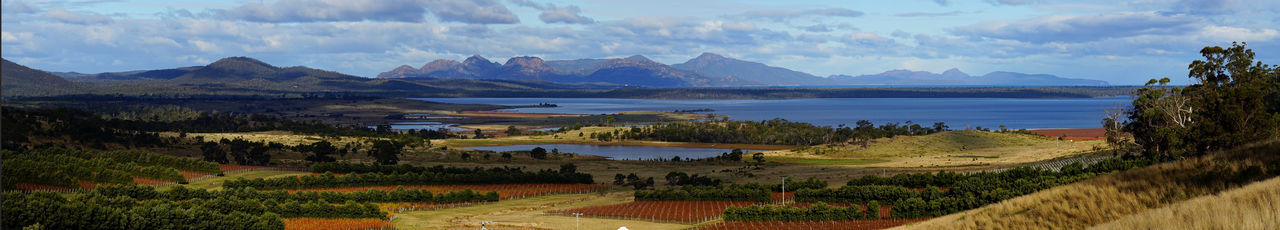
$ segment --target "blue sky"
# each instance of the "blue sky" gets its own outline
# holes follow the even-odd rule
[[[560,0],[277,0],[229,1],[4,0],[0,54],[6,59],[43,70],[91,73],[201,65],[229,56],[251,56],[279,66],[302,65],[370,77],[404,64],[416,67],[435,59],[461,59],[477,53],[500,63],[513,56],[536,56],[551,60],[643,55],[671,65],[710,52],[824,76],[836,74],[859,75],[901,69],[940,72],[954,67],[975,75],[996,71],[1053,74],[1066,77],[1106,80],[1115,84],[1140,84],[1153,77],[1170,77],[1177,83],[1186,83],[1186,65],[1199,57],[1198,50],[1207,45],[1227,46],[1233,41],[1246,41],[1264,63],[1280,65],[1280,0],[1119,0],[1097,1],[1011,0],[791,1],[650,0],[646,1]]]

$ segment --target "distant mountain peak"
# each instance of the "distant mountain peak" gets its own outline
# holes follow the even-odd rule
[[[526,56],[522,56],[520,57],[515,57],[511,58],[503,65],[504,67],[509,66],[544,66],[546,65],[544,60],[538,57]]]
[[[707,59],[712,60],[725,59],[729,59],[719,54],[718,54],[707,52],[703,53],[694,59]]]
[[[256,59],[247,57],[227,57],[214,62],[201,69],[206,73],[201,77],[237,76],[246,76],[278,72],[281,68],[277,67]],[[210,73],[207,71],[214,71],[217,73]]]
[[[957,68],[951,68],[941,73],[942,76],[947,77],[969,77],[970,75],[961,71]]]
[[[260,67],[272,69],[276,69],[278,68],[260,60],[248,57],[228,57],[217,60],[207,66],[213,67],[224,66],[231,66],[238,67],[253,66]]]
[[[642,55],[634,55],[623,59],[630,61],[637,62],[655,62],[650,59]]]
[[[473,55],[467,58],[463,61],[463,64],[468,65],[472,65],[478,63],[492,63],[492,62],[478,54]]]
[[[437,71],[453,69],[462,64],[452,60],[442,59],[438,59],[431,62],[425,64],[419,68],[419,71],[423,73],[428,73]]]

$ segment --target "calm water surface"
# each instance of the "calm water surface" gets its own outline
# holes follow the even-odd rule
[[[559,107],[518,108],[505,111],[540,113],[599,114],[631,111],[664,111],[706,109],[713,109],[715,114],[727,115],[736,120],[763,120],[779,118],[828,126],[836,126],[842,124],[852,125],[859,120],[868,120],[878,125],[888,122],[903,122],[910,121],[927,126],[935,122],[945,122],[953,129],[979,126],[995,129],[1001,124],[1013,129],[1030,128],[1092,128],[1101,127],[1100,121],[1105,109],[1128,104],[1131,100],[1126,97],[1103,98],[1027,99],[992,98],[832,98],[765,100],[676,100],[654,99],[578,98],[416,98],[420,100],[439,102],[509,105],[531,105],[541,103],[556,103]]]

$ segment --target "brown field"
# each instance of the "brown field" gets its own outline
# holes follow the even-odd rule
[[[1236,150],[1210,153],[1204,156],[1175,161],[1103,176],[1026,195],[976,209],[937,218],[901,227],[909,229],[937,229],[941,228],[976,229],[1079,229],[1128,218],[1133,215],[1152,215],[1159,218],[1158,210],[1151,214],[1144,213],[1197,197],[1212,195],[1248,182],[1266,179],[1261,177],[1270,169],[1273,173],[1280,161],[1280,138],[1264,143],[1246,146]],[[1175,221],[1165,219],[1151,219],[1131,222],[1137,225],[1147,222],[1164,226],[1155,229],[1178,228]],[[1229,223],[1230,217],[1215,215],[1198,216],[1205,218],[1221,218],[1224,220],[1207,223]],[[1200,220],[1185,220],[1195,222]]]
[[[858,230],[867,229],[880,229],[889,228],[915,222],[921,221],[924,219],[883,219],[879,220],[851,220],[829,221],[729,221],[707,226],[694,228],[700,230],[801,230],[824,229]]]
[[[726,208],[756,205],[759,202],[743,201],[635,201],[627,203],[548,211],[547,214],[567,215],[574,213],[583,213],[586,217],[609,218],[616,218],[658,222],[674,222],[688,224],[703,223],[720,217]]]
[[[377,218],[283,218],[286,230],[355,230],[378,229],[390,229],[394,226],[388,221]]]
[[[1101,128],[1077,128],[1075,129],[1030,129],[1029,131],[1035,134],[1042,135],[1052,138],[1064,137],[1063,140],[1081,141],[1100,140],[1105,138],[1105,129]]]

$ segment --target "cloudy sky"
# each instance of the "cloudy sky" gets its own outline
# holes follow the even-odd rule
[[[1247,41],[1265,63],[1280,64],[1280,0],[1115,0],[1081,1],[1041,0],[760,1],[684,0],[309,0],[196,1],[160,0],[125,1],[107,0],[3,0],[2,55],[6,59],[40,69],[89,73],[202,65],[229,56],[251,56],[279,66],[302,65],[369,77],[403,64],[416,67],[435,59],[461,59],[476,53],[502,63],[511,56],[536,56],[548,59],[622,57],[639,54],[667,64],[681,63],[706,51],[823,76],[873,74],[897,68],[938,72],[955,67],[974,75],[997,71],[1053,74],[1066,77],[1106,80],[1116,84],[1140,84],[1153,77],[1170,77],[1185,84],[1187,63],[1197,58],[1199,49],[1208,45],[1228,46],[1233,41]]]

